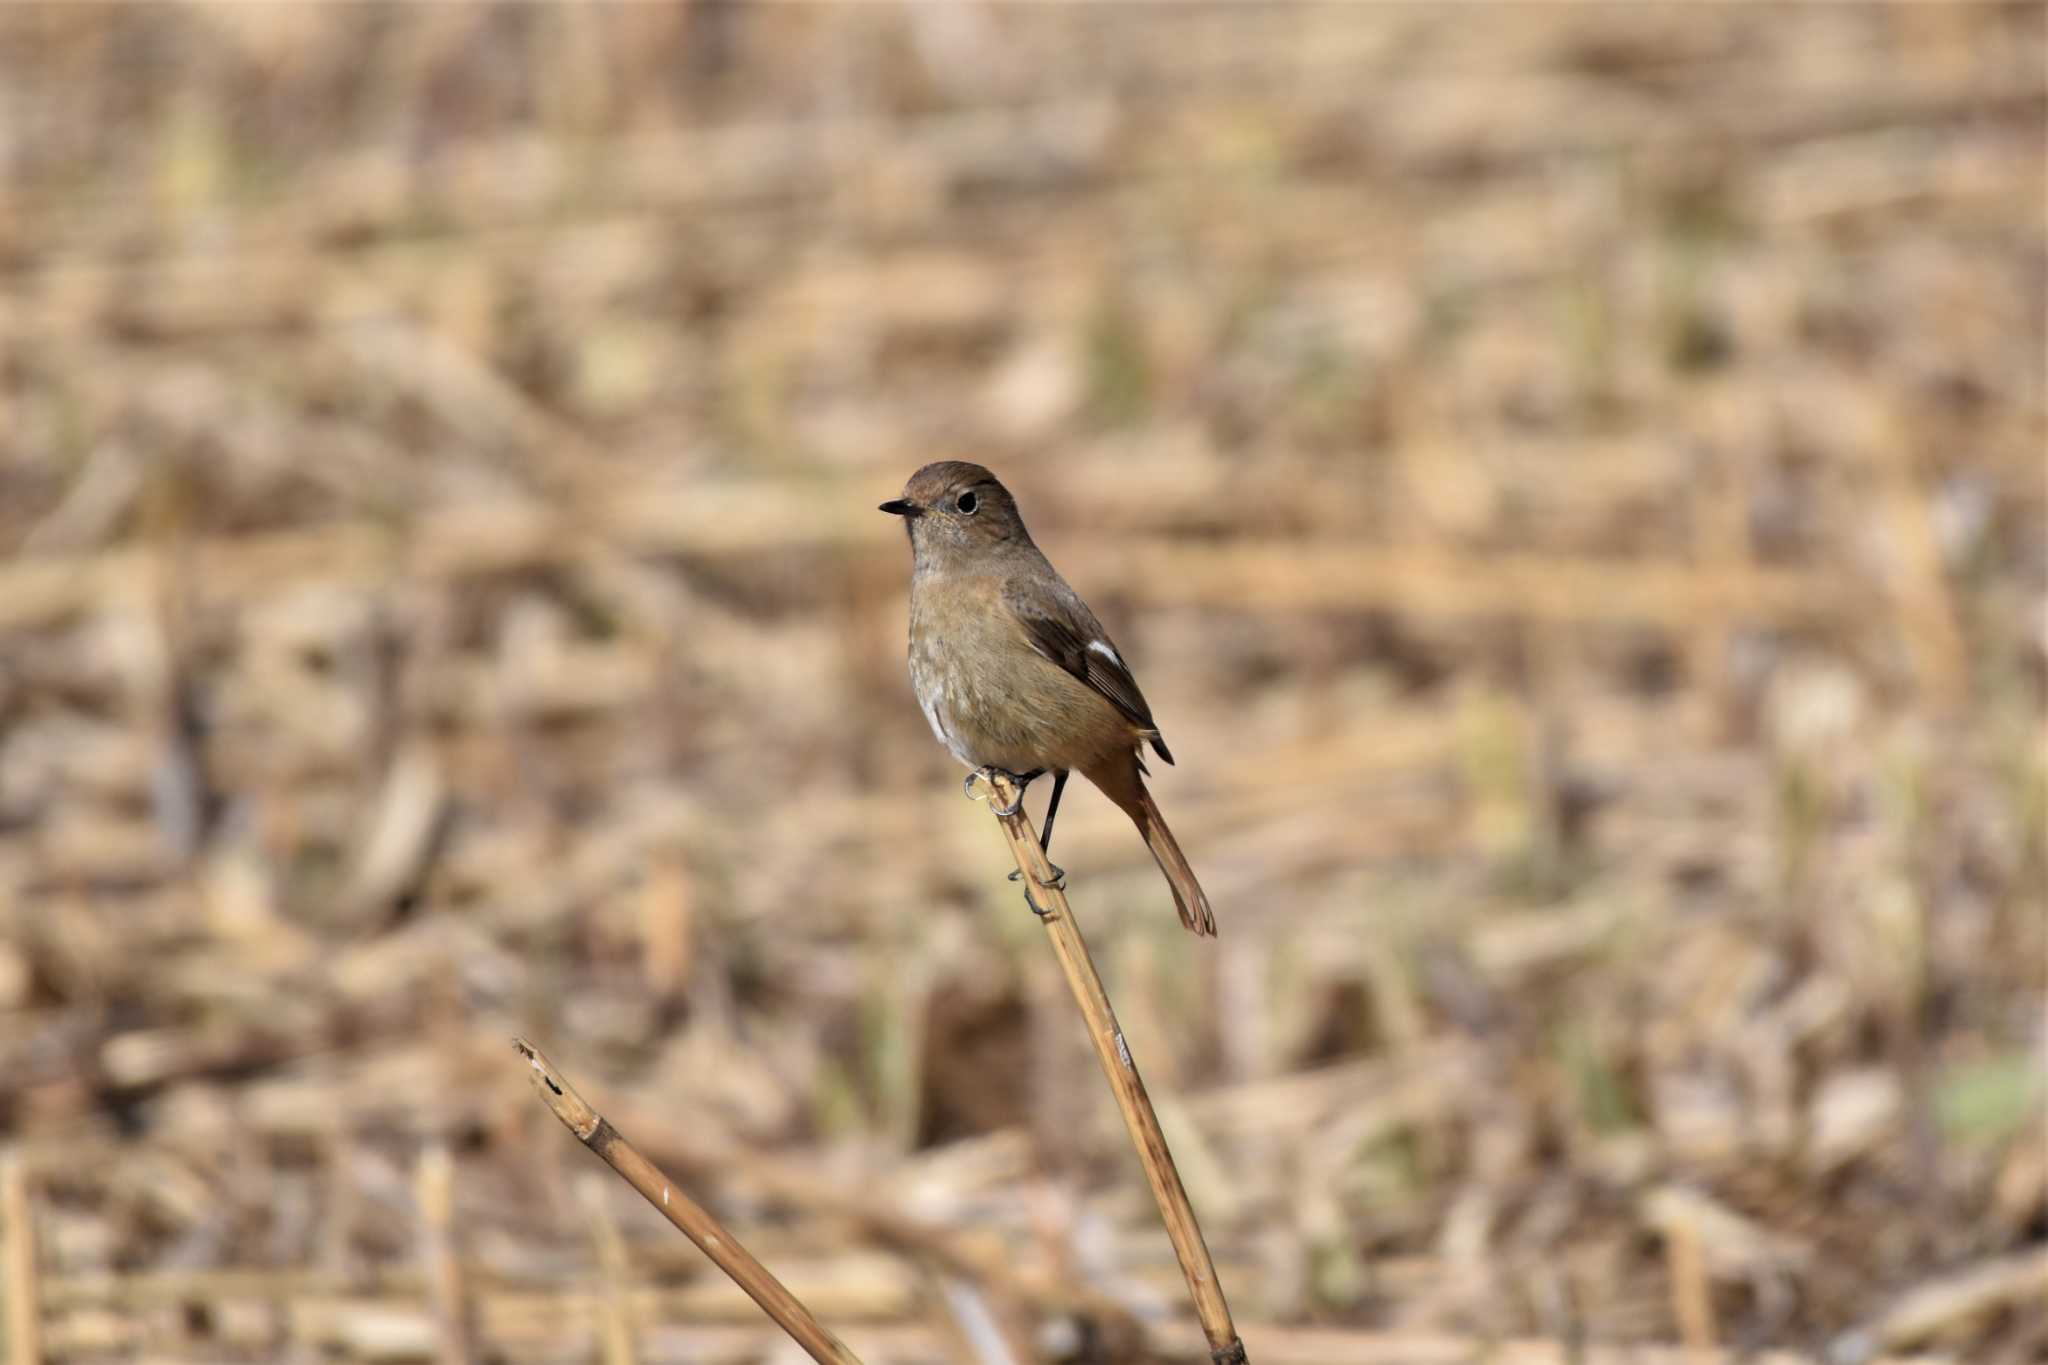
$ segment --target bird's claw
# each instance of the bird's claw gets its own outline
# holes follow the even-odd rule
[[[1045,889],[1062,891],[1066,889],[1065,870],[1055,865],[1048,864],[1053,874],[1049,881],[1033,881]],[[1051,918],[1055,912],[1038,904],[1032,894],[1028,884],[1023,891],[1025,903],[1035,916],[1042,920]],[[1008,873],[1008,880],[1015,882],[1024,880],[1022,868]]]
[[[976,799],[976,783],[984,783],[988,786],[990,795],[989,806],[992,813],[1002,818],[1014,817],[1022,811],[1024,802],[1024,790],[1029,780],[989,765],[984,765],[968,775],[963,784],[963,792],[971,799]],[[995,791],[994,778],[997,774],[1006,777],[1018,786],[1018,797],[1006,807],[996,805],[993,799]]]
[[[963,790],[970,799],[983,799],[977,791],[977,784],[985,784],[988,789],[989,809],[1000,818],[1016,817],[1023,809],[1025,792],[1031,782],[1044,773],[1042,768],[1024,774],[1011,773],[990,765],[984,765],[970,773],[963,782]],[[1006,807],[994,804],[996,776],[1005,777],[1016,785],[1017,798]],[[1045,889],[1065,891],[1065,870],[1049,863],[1051,880],[1035,883]],[[1024,900],[1033,913],[1041,919],[1050,918],[1054,912],[1041,907],[1034,899],[1028,884],[1024,891]],[[1008,873],[1008,880],[1023,881],[1023,868]],[[1055,790],[1055,808],[1058,794]]]

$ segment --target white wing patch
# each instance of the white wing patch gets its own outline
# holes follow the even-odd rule
[[[1114,648],[1106,641],[1098,639],[1090,642],[1088,646],[1090,650],[1101,654],[1109,659],[1120,668],[1126,667]]]

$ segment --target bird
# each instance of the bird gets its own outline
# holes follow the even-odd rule
[[[1208,898],[1145,784],[1144,746],[1169,765],[1175,762],[1130,667],[1093,612],[1034,544],[1011,494],[988,468],[970,462],[944,460],[923,465],[880,510],[903,519],[913,555],[909,610],[909,672],[918,701],[935,736],[970,771],[968,789],[989,769],[1009,774],[1022,788],[1049,771],[1055,779],[1040,844],[1047,854],[1059,802],[1070,772],[1080,771],[1133,821],[1171,889],[1182,924],[1198,936],[1214,936],[1217,925]]]

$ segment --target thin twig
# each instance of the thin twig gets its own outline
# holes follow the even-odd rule
[[[1044,910],[1040,917],[1077,1003],[1156,1199],[1216,1365],[1244,1365],[1248,1356],[1237,1334],[1210,1254],[1134,1060],[1062,887],[1054,876],[1022,804],[1022,787],[998,772],[978,783],[991,791],[990,801],[1021,874]]]
[[[860,1365],[859,1359],[816,1319],[809,1310],[712,1216],[675,1186],[670,1179],[642,1155],[571,1087],[535,1047],[520,1038],[513,1045],[531,1067],[530,1081],[543,1101],[563,1124],[690,1239],[814,1359],[827,1365]]]

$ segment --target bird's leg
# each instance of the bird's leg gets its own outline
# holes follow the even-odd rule
[[[1041,852],[1049,854],[1049,845],[1060,800],[1069,775],[1069,770],[1054,770],[1055,782],[1040,837]],[[1050,864],[1055,882],[1063,881],[1064,871],[1055,865]],[[1019,875],[1012,873],[1010,880],[1017,880]]]
[[[1049,853],[1049,843],[1060,799],[1070,771],[1059,769],[1054,771],[1055,781],[1040,839],[1041,853]],[[1051,882],[1042,883],[1052,889],[1065,890],[1065,870],[1047,860],[1052,876]],[[1042,919],[1050,913],[1041,909],[1031,897],[1030,890],[1025,888],[1026,904]],[[1016,881],[1023,879],[1020,870],[1008,874],[1009,880]]]
[[[1049,855],[1049,845],[1055,817],[1063,791],[1069,776],[1069,769],[1059,769],[1054,772],[1055,780],[1040,838],[1041,852]],[[1056,870],[1056,876],[1064,875]]]

